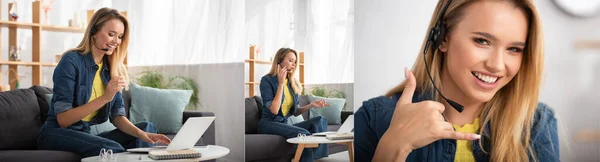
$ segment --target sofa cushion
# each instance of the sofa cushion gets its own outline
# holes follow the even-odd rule
[[[43,122],[45,121],[48,113],[49,107],[49,103],[45,98],[47,94],[52,94],[52,89],[47,87],[35,85],[29,88],[29,89],[33,90],[37,98],[37,101],[40,108],[40,114],[42,123]]]
[[[192,90],[164,89],[160,89],[142,86],[132,83],[130,87],[132,100],[131,99],[130,120],[132,123],[136,123],[144,121],[152,122],[156,127],[158,132],[163,134],[168,133],[177,133],[182,126],[183,112],[192,94]]]
[[[37,97],[32,89],[19,89],[0,93],[0,150],[15,150],[36,149],[36,141],[39,134],[39,131],[42,124],[39,105],[38,106]]]
[[[322,116],[326,118],[328,122],[328,124],[342,124],[341,113],[346,101],[345,99],[337,98],[326,98],[315,96],[310,96],[310,101],[322,100],[326,100],[326,103],[331,105],[330,106],[326,106],[322,108],[314,108],[309,110],[310,112],[310,118],[312,118],[318,116]]]
[[[129,112],[131,105],[131,91],[129,90],[123,90],[122,96],[124,103],[125,113],[126,111],[126,116],[129,120],[130,115],[129,117],[130,112]]]
[[[299,115],[297,116],[292,115],[288,117],[287,122],[288,125],[292,125],[303,122],[304,120],[305,122],[305,120],[302,115]]]
[[[261,115],[262,104],[262,100],[259,96],[255,96],[251,98],[245,98],[245,134],[256,134],[259,121],[260,121],[262,114]]]
[[[253,161],[263,159],[269,159],[274,158],[280,156],[293,155],[296,149],[295,144],[288,143],[284,137],[278,135],[262,134],[250,134],[245,136],[245,161]]]
[[[62,151],[40,150],[4,150],[0,152],[0,161],[15,162],[19,161],[22,162],[36,161],[51,162],[80,162],[82,157],[74,153]]]

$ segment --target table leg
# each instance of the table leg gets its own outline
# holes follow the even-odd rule
[[[304,149],[305,144],[298,144],[298,146],[294,157],[293,162],[299,162],[301,156]]]
[[[350,162],[354,162],[354,153],[353,142],[348,142],[347,144],[346,142],[348,149],[348,151]]]

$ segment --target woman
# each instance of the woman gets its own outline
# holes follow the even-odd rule
[[[121,91],[127,86],[128,75],[123,61],[126,55],[129,40],[129,27],[127,19],[115,9],[102,8],[93,15],[87,28],[83,39],[77,47],[66,52],[55,69],[53,77],[53,96],[48,114],[48,118],[42,127],[37,141],[39,149],[67,151],[76,153],[84,157],[95,156],[100,153],[101,149],[109,149],[116,153],[124,151],[129,148],[142,147],[148,147],[155,143],[169,144],[170,140],[165,135],[155,134],[156,128],[149,122],[143,122],[133,125],[125,116],[125,110]],[[108,121],[110,117],[110,122],[118,128],[117,129],[95,135],[90,134],[90,126]]]
[[[389,91],[386,95],[366,101],[355,115],[356,161],[545,161],[559,161],[559,150],[555,116],[551,109],[538,102],[543,64],[543,41],[540,18],[532,1],[528,0],[496,1],[478,1],[472,0],[456,1],[440,0],[430,22],[429,28],[444,30],[433,30],[424,41],[421,50],[424,54],[418,56],[412,71],[405,69],[406,81]],[[461,106],[443,99],[443,95],[462,105],[465,111],[459,112]],[[439,88],[439,94],[434,90]],[[431,79],[428,73],[430,69]]]
[[[297,66],[297,52],[289,48],[282,48],[277,51],[270,71],[267,75],[263,76],[260,83],[260,91],[263,102],[262,111],[262,116],[258,126],[258,133],[279,135],[289,139],[296,137],[300,134],[308,135],[315,133],[327,131],[327,120],[320,116],[311,118],[305,121],[291,125],[286,124],[288,118],[292,115],[296,116],[300,115],[314,107],[319,108],[330,105],[323,100],[317,100],[312,102],[308,105],[302,107],[298,107],[298,96],[302,91],[301,84],[293,77]],[[320,144],[318,148],[310,149],[305,149],[302,153],[300,161],[307,162],[328,156],[328,149],[326,144]]]

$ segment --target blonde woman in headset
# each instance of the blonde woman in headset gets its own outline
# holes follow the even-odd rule
[[[323,132],[327,131],[327,120],[320,116],[314,117],[299,123],[291,125],[287,124],[288,118],[293,115],[296,116],[300,115],[312,108],[322,108],[330,105],[324,100],[316,100],[300,108],[299,103],[298,96],[303,91],[300,82],[293,77],[297,66],[297,52],[289,48],[281,48],[276,53],[269,73],[261,78],[261,81],[259,86],[263,105],[261,109],[262,116],[258,126],[258,133],[265,134],[270,134],[282,136],[285,138],[292,138],[296,137],[300,134],[309,135],[313,133]],[[327,144],[319,144],[318,148],[305,149],[302,153],[300,161],[305,162],[310,162],[328,156],[328,149]]]
[[[148,147],[156,143],[168,144],[171,140],[162,134],[156,134],[156,128],[149,122],[144,122],[133,124],[127,119],[122,96],[122,90],[127,87],[128,74],[123,63],[126,55],[129,39],[129,27],[127,19],[116,10],[108,8],[102,8],[95,13],[88,24],[83,40],[76,48],[66,51],[55,69],[53,76],[53,95],[47,119],[43,125],[37,142],[39,149],[67,151],[86,157],[98,155],[102,148],[109,149],[115,152],[122,152],[129,148]],[[90,126],[102,123],[109,120],[117,129],[94,135],[90,134]]]
[[[485,1],[467,0],[440,0],[431,19],[428,32],[413,68],[404,70],[406,80],[383,96],[365,101],[355,115],[355,139],[356,161],[495,161],[499,162],[536,161],[559,161],[559,151],[556,119],[552,110],[545,105],[538,102],[543,65],[543,39],[540,18],[532,0]]]

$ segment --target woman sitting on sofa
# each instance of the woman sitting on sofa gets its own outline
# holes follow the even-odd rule
[[[298,80],[293,77],[297,66],[297,52],[289,48],[282,48],[277,51],[270,71],[267,75],[263,76],[260,83],[260,90],[263,101],[262,116],[258,126],[258,133],[279,135],[288,138],[292,138],[296,137],[300,134],[310,135],[312,133],[322,132],[327,131],[327,120],[320,116],[312,118],[302,122],[291,125],[287,125],[287,119],[292,115],[296,116],[300,115],[314,107],[318,108],[322,108],[329,105],[323,100],[317,100],[312,102],[308,105],[302,107],[298,107],[298,96],[302,91],[302,87]],[[322,158],[328,156],[328,149],[326,144],[320,144],[318,148],[303,150],[300,161],[306,162]]]
[[[103,148],[115,152],[124,152],[127,148],[148,147],[156,143],[168,144],[171,140],[162,134],[155,134],[156,128],[149,122],[144,122],[133,124],[125,117],[125,110],[121,91],[127,86],[127,72],[124,64],[129,40],[129,27],[127,19],[115,9],[102,8],[93,15],[88,25],[83,39],[76,48],[66,51],[63,55],[53,74],[53,96],[47,118],[41,129],[37,142],[39,149],[50,150],[56,150],[73,152],[85,157],[98,155]],[[110,118],[111,123],[117,127],[117,129],[94,135],[90,133],[90,126],[106,122]]]

